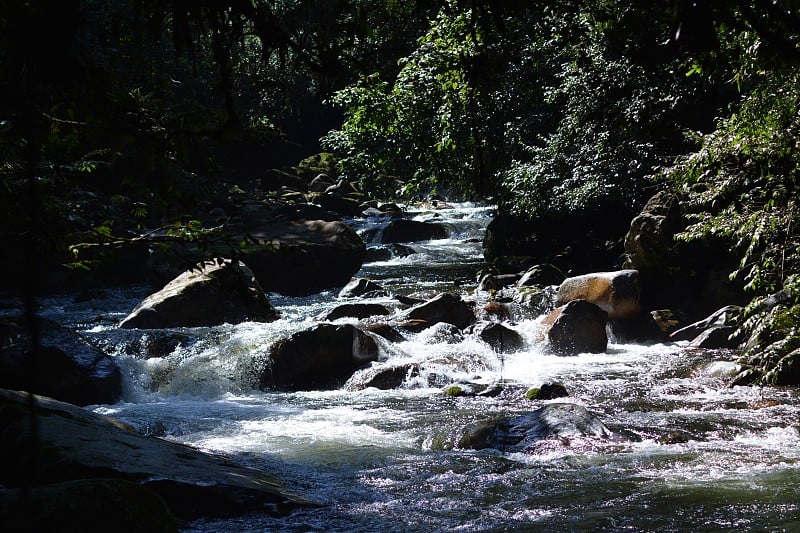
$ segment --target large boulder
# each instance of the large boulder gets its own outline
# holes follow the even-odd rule
[[[640,299],[639,273],[635,270],[622,270],[618,271],[594,273],[567,278],[560,284],[556,297],[555,306],[561,306],[573,300],[581,299],[593,303],[608,313],[608,319],[633,318],[638,316],[641,310]]]
[[[628,227],[631,215],[625,206],[612,201],[573,210],[544,213],[534,220],[528,220],[502,211],[487,226],[483,243],[484,258],[496,269],[502,256],[515,256],[517,264],[522,257],[527,257],[525,269],[535,264],[549,263],[566,272],[584,273],[604,268],[613,263],[622,250],[622,244],[619,238]]]
[[[99,492],[106,492],[106,496],[90,494],[91,485],[75,484],[72,488],[76,499],[86,497],[88,501],[77,502],[70,512],[80,512],[85,505],[111,502],[142,513],[164,513],[158,509],[159,496],[175,517],[189,520],[201,517],[223,517],[255,512],[275,514],[310,503],[283,486],[277,479],[262,471],[237,465],[219,456],[206,454],[187,446],[153,437],[144,436],[125,424],[72,405],[44,397],[34,397],[32,404],[25,393],[0,389],[0,482],[6,488],[34,488],[34,499],[42,494],[37,490],[50,484],[105,478],[127,481],[142,486],[148,492],[132,490],[113,482],[95,484]],[[126,505],[107,492],[111,487],[118,493],[137,498]],[[36,415],[36,439],[31,428],[32,414]],[[95,530],[95,523],[74,530]],[[74,516],[63,515],[64,524],[74,520]],[[142,524],[148,523],[145,517],[138,517]],[[114,521],[118,529],[126,529]],[[158,497],[146,497],[147,492]],[[113,522],[105,522],[104,529]]]
[[[96,404],[108,404],[117,402],[121,394],[121,372],[114,359],[89,343],[76,332],[49,320],[37,321],[38,339],[38,350],[33,349],[30,324],[24,319],[0,319],[0,387],[29,391],[81,406]]]
[[[216,259],[202,262],[175,278],[162,289],[143,300],[120,324],[120,328],[159,329],[163,328],[212,326],[226,323],[237,323],[248,321],[269,322],[277,319],[279,314],[270,303],[251,270],[241,262],[228,259]]]
[[[538,442],[547,439],[556,439],[563,441],[578,438],[592,438],[609,439],[614,435],[599,418],[580,405],[568,403],[551,403],[531,412],[513,418],[492,422],[484,422],[473,424],[467,427],[459,443],[459,447],[477,449],[492,448],[507,452],[528,452],[534,450]]]
[[[430,325],[440,322],[445,322],[453,325],[460,329],[463,329],[475,322],[476,318],[474,311],[458,296],[447,293],[442,293],[428,301],[414,306],[404,313],[405,320],[422,320],[426,322]]]
[[[260,382],[262,388],[272,388],[282,390],[310,390],[339,388],[359,367],[378,359],[378,347],[373,338],[351,325],[322,324],[299,332],[278,342],[271,348],[269,366],[264,370]]]
[[[362,265],[365,255],[366,246],[356,232],[342,221],[309,220],[270,225],[248,231],[252,238],[265,244],[264,248],[246,253],[245,260],[265,291],[297,296],[312,294],[347,284]]]
[[[545,320],[545,324],[551,324],[547,332],[547,337],[552,350],[561,355],[576,355],[580,353],[601,353],[607,350],[608,338],[606,332],[607,314],[603,309],[585,300],[574,300],[554,310]]]
[[[641,305],[646,309],[672,308],[686,310],[692,319],[701,318],[727,304],[745,304],[743,285],[740,279],[731,280],[728,275],[737,268],[738,259],[729,251],[736,246],[727,236],[718,235],[691,242],[677,239],[677,235],[687,229],[688,222],[682,208],[681,198],[672,192],[660,191],[649,199],[639,215],[633,218],[624,240],[624,268],[638,270],[640,274],[643,300]]]
[[[442,224],[412,220],[404,219],[397,219],[390,222],[383,230],[379,241],[383,244],[413,242],[447,238],[449,234],[448,228]]]
[[[677,195],[666,191],[660,191],[650,198],[640,213],[632,221],[624,240],[626,258],[626,262],[634,268],[651,273],[657,273],[664,276],[668,275],[675,258],[673,252],[675,245],[674,236],[685,228],[686,224],[680,208],[680,201]]]

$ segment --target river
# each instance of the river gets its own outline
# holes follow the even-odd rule
[[[317,316],[341,303],[335,290],[303,298],[269,295],[283,317],[278,321],[170,331],[181,343],[163,357],[139,358],[143,332],[119,330],[115,326],[149,291],[143,287],[106,291],[102,298],[77,302],[71,296],[42,300],[43,316],[74,327],[118,358],[124,373],[123,402],[88,407],[96,412],[116,417],[147,433],[221,454],[277,474],[290,488],[321,504],[280,517],[254,516],[187,523],[184,531],[546,531],[800,531],[800,397],[796,389],[727,387],[735,353],[690,349],[683,343],[641,345],[610,343],[607,353],[562,357],[547,354],[535,340],[539,318],[514,306],[512,327],[528,341],[524,350],[501,357],[473,334],[456,337],[423,331],[398,344],[380,343],[382,360],[393,363],[418,362],[428,369],[398,389],[283,393],[258,391],[253,370],[266,356],[273,341],[317,323]],[[493,211],[487,207],[458,203],[453,208],[410,213],[420,220],[434,219],[450,225],[454,231],[450,239],[411,244],[417,253],[402,258],[365,264],[357,276],[370,277],[393,293],[448,291],[475,298],[475,272],[482,267],[481,237]],[[495,450],[462,450],[454,446],[462,429],[472,422],[530,411],[543,403],[524,399],[525,388],[559,380],[570,394],[561,400],[585,406],[625,439],[544,442],[535,453],[501,453]],[[507,392],[498,396],[446,397],[442,391],[452,381],[508,384]],[[385,219],[351,221],[359,232],[381,227]],[[400,304],[389,295],[368,300],[398,309]]]

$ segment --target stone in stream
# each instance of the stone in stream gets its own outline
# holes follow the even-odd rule
[[[413,242],[447,238],[449,234],[448,228],[442,224],[403,219],[392,220],[383,230],[380,241],[383,244]]]
[[[354,278],[339,291],[338,298],[352,298],[364,296],[368,294],[381,295],[388,295],[387,291],[380,285],[373,281],[366,278]]]
[[[566,440],[585,437],[605,439],[613,438],[613,434],[599,418],[580,405],[568,403],[550,403],[536,410],[513,418],[476,423],[466,427],[459,443],[459,447],[477,449],[493,448],[505,452],[528,452],[534,450],[537,442],[547,439]]]
[[[83,511],[87,506],[114,503],[121,512],[114,520],[103,524],[103,529],[130,530],[124,524],[149,523],[143,513],[151,514],[153,527],[168,520],[158,501],[164,501],[171,514],[179,518],[190,520],[202,517],[227,517],[253,512],[272,514],[282,513],[312,503],[287,489],[279,480],[263,471],[238,465],[219,456],[211,455],[181,444],[142,435],[126,424],[72,405],[41,396],[34,397],[32,406],[26,393],[0,389],[0,486],[10,490],[28,487],[30,497],[35,501],[69,490],[73,498],[63,502],[63,507],[53,519],[63,526],[75,518],[70,513]],[[31,415],[36,414],[36,442],[32,440]],[[84,524],[76,530],[93,530],[94,524]],[[141,488],[126,486],[121,481],[132,482]],[[36,512],[51,512],[51,508],[46,506]],[[8,508],[0,504],[0,511],[9,512]],[[32,516],[32,525],[42,516]],[[120,500],[126,493],[131,499],[127,501]],[[2,522],[14,517],[0,516]],[[74,481],[73,485],[53,485]],[[105,511],[96,509],[99,516]]]
[[[608,319],[629,318],[636,318],[640,312],[640,295],[639,272],[630,269],[611,272],[600,272],[567,278],[560,285],[557,293],[555,305],[560,307],[573,300],[581,299],[593,303],[608,313]]]
[[[225,323],[239,323],[245,321],[269,322],[277,319],[279,314],[270,303],[252,272],[243,262],[226,259],[216,259],[202,262],[173,279],[161,290],[148,296],[120,323],[119,327],[129,329],[162,329],[167,328],[213,326]]]
[[[570,302],[554,310],[549,316],[544,319],[543,324],[548,325],[547,336],[551,349],[561,355],[575,355],[586,352],[601,353],[606,351],[608,342],[606,331],[607,313],[596,305],[585,300],[577,299]]]
[[[408,309],[404,314],[405,320],[423,320],[432,325],[439,322],[445,322],[453,325],[462,330],[476,321],[476,317],[471,307],[458,296],[447,293],[443,293],[428,301]]]
[[[407,378],[418,377],[420,370],[419,364],[414,363],[406,363],[402,364],[373,366],[369,368],[357,371],[345,384],[343,388],[350,391],[357,391],[369,388],[375,388],[383,390],[393,389],[401,387]]]
[[[276,343],[270,351],[270,362],[261,375],[260,384],[263,389],[272,388],[280,390],[314,390],[339,388],[359,368],[367,363],[378,360],[378,348],[375,340],[366,333],[351,325],[320,324],[309,329],[298,332]]]
[[[489,323],[479,331],[479,337],[491,346],[494,351],[500,353],[511,353],[521,350],[525,344],[522,335],[510,328],[500,323]]]
[[[344,304],[337,306],[324,315],[322,320],[327,321],[333,321],[342,318],[350,317],[352,318],[363,319],[375,316],[381,316],[390,314],[389,309],[385,306],[380,304],[362,303],[353,303],[349,304]]]

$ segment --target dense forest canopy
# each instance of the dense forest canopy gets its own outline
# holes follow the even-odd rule
[[[0,133],[2,201],[7,221],[3,231],[11,250],[31,231],[42,235],[39,252],[59,263],[71,263],[75,243],[134,236],[165,223],[187,238],[199,230],[185,218],[218,182],[252,179],[324,148],[338,156],[340,175],[385,198],[434,193],[488,200],[527,218],[576,213],[614,213],[623,227],[654,191],[667,188],[686,192],[695,222],[682,237],[691,241],[721,234],[731,236],[749,287],[759,293],[779,289],[796,269],[796,194],[800,2],[792,0],[665,0],[656,2],[570,1],[391,0],[173,1],[71,0],[59,1],[0,1]],[[36,222],[22,196],[39,202]]]

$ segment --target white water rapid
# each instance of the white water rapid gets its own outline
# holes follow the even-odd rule
[[[276,474],[291,488],[322,505],[279,517],[255,515],[223,520],[203,520],[184,525],[191,532],[334,531],[800,531],[800,398],[796,389],[727,387],[735,353],[688,349],[684,344],[630,345],[611,342],[606,353],[563,357],[547,354],[535,340],[539,318],[515,306],[509,325],[527,340],[524,350],[501,357],[475,335],[409,334],[406,343],[379,342],[384,363],[422,363],[425,370],[396,389],[341,390],[291,393],[259,390],[253,369],[266,357],[272,342],[318,323],[316,317],[341,303],[337,290],[302,298],[269,295],[283,317],[275,322],[170,330],[175,346],[158,358],[142,358],[147,332],[118,330],[115,326],[147,293],[145,287],[107,292],[102,299],[79,303],[69,296],[42,301],[43,315],[76,328],[119,359],[125,375],[123,402],[89,408],[124,421],[145,432],[225,455]],[[474,293],[476,271],[483,266],[481,239],[493,209],[470,204],[455,204],[453,208],[413,212],[414,218],[446,223],[454,230],[450,239],[408,244],[417,252],[402,258],[365,264],[357,276],[371,278],[391,292],[449,291],[480,300],[489,296]],[[521,414],[547,402],[525,400],[525,389],[549,381],[563,382],[570,396],[559,400],[583,405],[626,439],[546,443],[535,453],[502,453],[495,450],[464,450],[455,446],[464,427],[476,421]],[[449,383],[466,381],[487,384],[502,381],[510,386],[499,396],[446,397],[443,392]],[[360,232],[382,227],[387,219],[350,221]],[[400,302],[387,295],[366,300],[399,310]]]

